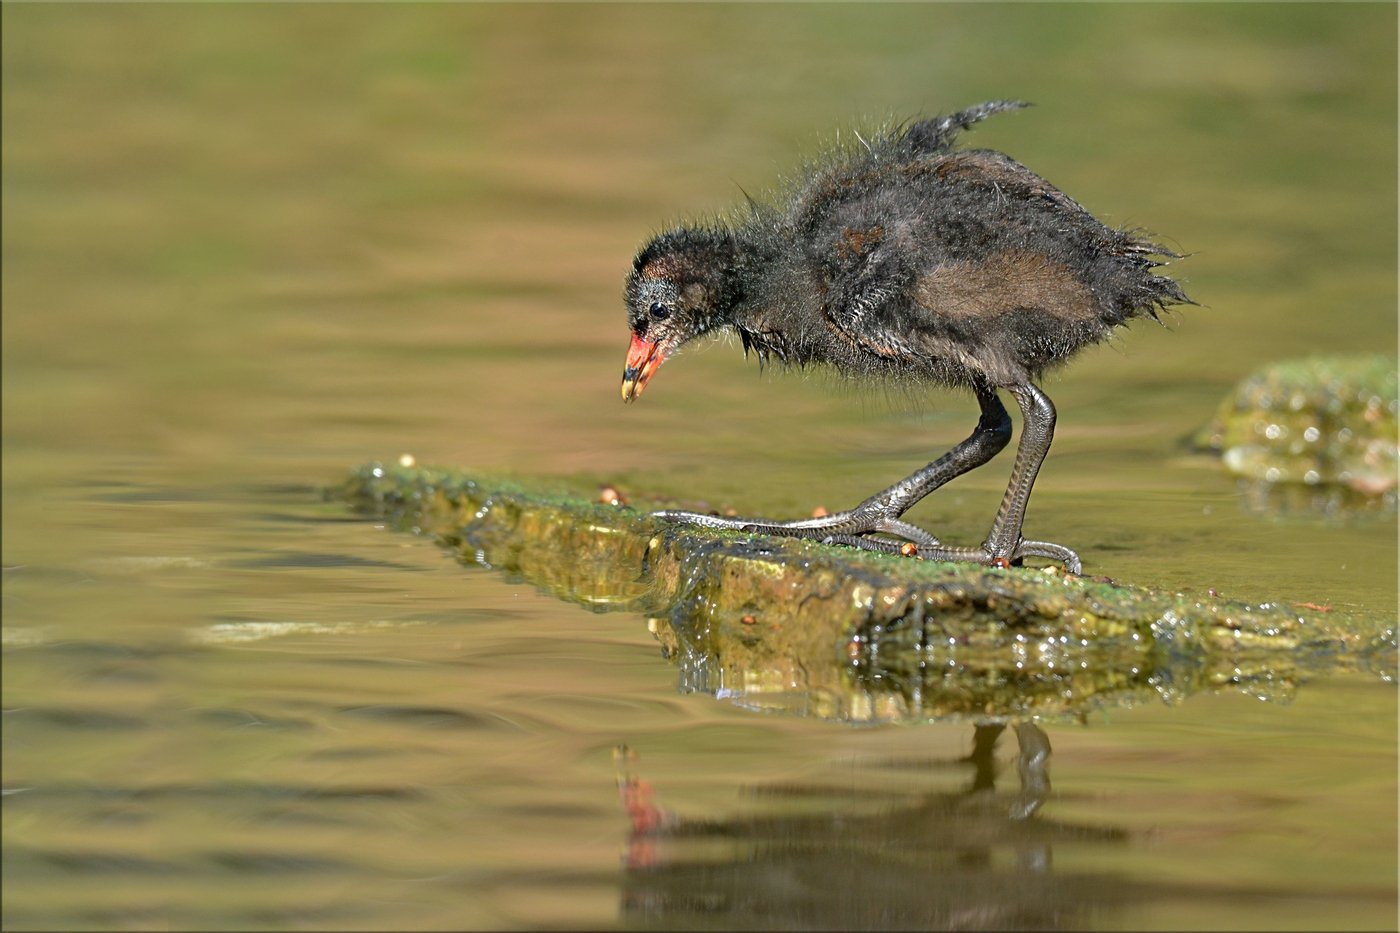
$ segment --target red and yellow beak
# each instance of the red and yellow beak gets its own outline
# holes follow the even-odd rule
[[[633,333],[627,356],[621,388],[623,402],[631,402],[639,396],[655,371],[665,359],[666,352],[657,341],[649,341]]]

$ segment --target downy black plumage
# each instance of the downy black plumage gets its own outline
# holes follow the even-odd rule
[[[1152,271],[1175,254],[1131,231],[1109,228],[1044,179],[999,151],[952,149],[957,134],[988,115],[1026,106],[1017,101],[997,101],[903,126],[832,156],[800,176],[780,206],[750,201],[749,213],[736,223],[685,227],[660,234],[637,254],[625,288],[631,341],[621,390],[626,401],[635,400],[666,356],[697,336],[728,327],[736,331],[746,351],[794,365],[827,364],[848,375],[969,387],[981,403],[982,416],[972,436],[944,456],[845,513],[793,522],[723,518],[674,510],[655,514],[672,521],[815,538],[879,550],[913,552],[923,557],[1007,564],[1031,554],[1061,560],[1073,573],[1081,570],[1077,554],[1061,545],[1022,540],[1021,527],[1032,484],[1053,436],[1055,408],[1034,383],[1043,371],[1108,336],[1117,325],[1189,299],[1175,282]],[[990,459],[1008,443],[1012,426],[996,390],[1008,390],[1026,418],[1010,484],[987,540],[978,548],[945,547],[929,533],[899,520],[902,513],[934,488]]]

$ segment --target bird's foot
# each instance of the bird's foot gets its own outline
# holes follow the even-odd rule
[[[1045,558],[1063,563],[1067,573],[1082,574],[1082,562],[1073,550],[1050,542],[1019,540],[1013,545],[1000,547],[985,542],[981,547],[947,547],[931,534],[918,527],[867,507],[858,508],[813,519],[778,521],[733,518],[679,510],[663,510],[650,513],[654,518],[703,527],[808,539],[869,550],[933,560],[976,563],[991,566],[1010,566],[1029,556]]]
[[[851,510],[809,519],[782,521],[725,517],[679,510],[662,510],[651,513],[652,517],[704,527],[809,539],[895,553],[912,544],[916,552],[941,547],[938,539],[922,529],[874,509],[857,508]],[[884,535],[889,537],[866,537],[872,535]]]

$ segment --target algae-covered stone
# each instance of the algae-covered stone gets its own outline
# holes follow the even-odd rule
[[[1397,475],[1397,417],[1400,413],[1396,359],[1377,355],[1353,357],[1319,357],[1275,363],[1253,373],[1222,403],[1213,420],[1195,438],[1199,446],[1219,454],[1226,469],[1254,485],[1249,500],[1258,504],[1306,503],[1326,510],[1361,507],[1395,507]]]
[[[1394,618],[1350,618],[1305,607],[1203,599],[1064,574],[1061,569],[998,568],[928,561],[767,536],[668,524],[640,511],[449,470],[373,464],[357,469],[337,493],[361,511],[418,533],[434,534],[467,561],[484,564],[595,611],[630,610],[651,617],[651,629],[681,671],[682,689],[714,693],[752,706],[845,721],[902,721],[993,716],[1081,716],[1090,710],[1152,697],[1172,699],[1203,689],[1242,689],[1258,696],[1285,694],[1297,681],[1327,669],[1392,670],[1395,650]]]

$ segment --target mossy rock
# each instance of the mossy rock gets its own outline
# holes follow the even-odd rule
[[[1176,594],[1067,574],[1061,568],[996,568],[921,560],[797,540],[669,524],[631,508],[449,470],[370,464],[357,469],[333,495],[398,528],[434,535],[465,562],[480,563],[595,611],[624,610],[644,614],[667,656],[681,668],[681,688],[722,695],[756,707],[844,721],[907,721],[964,717],[1083,716],[1091,710],[1151,698],[1174,700],[1199,690],[1240,689],[1257,696],[1285,696],[1298,681],[1324,671],[1355,669],[1389,672],[1395,664],[1394,619],[1349,617],[1319,609]]]
[[[1386,355],[1347,357],[1318,357],[1280,362],[1262,368],[1246,378],[1220,406],[1211,422],[1194,438],[1198,447],[1217,453],[1226,469],[1249,484],[1247,501],[1263,508],[1298,506],[1331,512],[1353,509],[1394,510],[1400,452],[1397,448],[1397,420],[1400,414],[1396,359]]]

